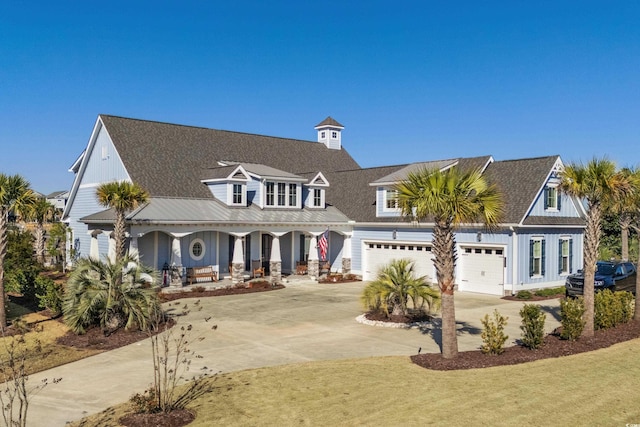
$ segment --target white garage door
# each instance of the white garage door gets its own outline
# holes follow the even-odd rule
[[[401,244],[395,243],[366,243],[365,247],[363,280],[375,280],[379,269],[389,264],[390,260],[405,258],[414,261],[414,271],[417,276],[426,276],[430,282],[435,283],[435,272],[432,260],[433,257],[430,246],[425,244]]]
[[[496,295],[503,295],[504,287],[504,252],[502,248],[468,247],[461,247],[460,268],[461,279],[459,283],[459,291],[465,291]]]

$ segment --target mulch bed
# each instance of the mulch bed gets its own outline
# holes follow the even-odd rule
[[[245,287],[239,287],[221,288],[212,290],[196,291],[192,290],[188,291],[165,293],[160,293],[160,298],[162,302],[172,301],[174,300],[186,298],[194,298],[233,295],[269,291],[282,289],[286,287],[281,284],[268,285],[263,285],[260,283],[254,285],[250,283]]]
[[[453,359],[443,359],[440,353],[431,353],[414,355],[410,358],[414,363],[422,367],[433,370],[451,370],[472,369],[506,365],[513,365],[543,359],[561,357],[595,350],[608,347],[613,345],[640,337],[640,321],[633,321],[605,330],[596,330],[594,336],[589,338],[581,338],[575,341],[569,341],[560,339],[558,331],[545,337],[544,345],[540,349],[532,350],[519,345],[505,348],[505,352],[500,355],[493,355],[483,354],[480,350],[459,352],[457,357]]]
[[[123,417],[119,420],[119,423],[128,427],[179,427],[187,425],[195,419],[195,415],[191,412],[187,410],[175,410],[168,413],[142,414],[130,414]]]
[[[365,314],[366,319],[373,321],[377,321],[395,323],[406,323],[427,322],[432,320],[432,317],[423,312],[415,314],[399,315],[395,315],[391,314],[388,316],[383,312],[378,312],[370,311]]]
[[[547,296],[540,296],[533,294],[528,298],[519,298],[515,295],[509,295],[502,297],[503,300],[516,301],[526,302],[535,301],[540,301],[552,299],[557,299],[565,296],[563,294]]]

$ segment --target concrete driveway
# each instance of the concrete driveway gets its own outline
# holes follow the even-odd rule
[[[322,360],[416,354],[421,346],[423,352],[440,352],[440,336],[438,327],[408,330],[377,327],[357,323],[354,318],[363,312],[358,299],[365,283],[333,284],[319,284],[311,282],[296,282],[279,291],[202,299],[196,304],[196,299],[184,300],[173,304],[168,308],[177,314],[189,309],[189,314],[179,317],[179,324],[192,324],[192,350],[203,357],[192,358],[191,374],[203,371],[224,372],[278,365]],[[29,425],[59,426],[127,400],[133,393],[145,390],[154,379],[149,340],[134,344],[31,376],[29,380],[32,385],[44,379],[63,378],[60,383],[50,385],[32,399],[29,409]],[[495,309],[509,317],[507,332],[510,346],[521,336],[519,311],[524,303],[501,300],[494,296],[464,293],[456,293],[456,314],[459,330],[458,339],[460,351],[477,349],[481,344],[481,318]],[[559,325],[559,300],[547,300],[540,304],[547,313],[546,329],[550,331]],[[203,336],[202,342],[194,339]]]

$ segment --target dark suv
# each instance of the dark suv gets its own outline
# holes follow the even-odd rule
[[[594,279],[595,293],[608,288],[612,291],[628,291],[635,294],[636,279],[637,273],[636,267],[630,262],[617,262],[598,261]],[[579,269],[579,273],[568,276],[565,282],[566,296],[577,296],[583,294],[584,276],[583,271]]]

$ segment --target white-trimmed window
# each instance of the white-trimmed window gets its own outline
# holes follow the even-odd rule
[[[336,139],[338,138],[338,134],[337,131],[332,131],[331,133],[331,137],[332,139]]]
[[[284,183],[279,182],[277,185],[278,187],[278,193],[277,197],[278,201],[278,206],[286,206],[287,199],[286,195],[287,185]]]
[[[206,251],[206,247],[204,242],[201,238],[196,238],[191,241],[189,249],[189,252],[192,259],[197,261],[203,259],[205,255]]]
[[[392,189],[386,189],[384,193],[385,197],[385,202],[384,206],[385,210],[391,210],[396,211],[399,207],[399,195],[398,190]]]
[[[266,182],[265,187],[266,185],[266,197],[265,204],[268,206],[274,206],[275,202],[275,183],[273,182]]]
[[[559,274],[572,274],[572,255],[573,250],[572,239],[569,237],[561,237],[559,241],[558,254],[558,270]]]
[[[232,195],[231,193],[231,205],[245,205],[246,185],[238,183],[233,183],[231,186]]]
[[[322,189],[318,188],[313,188],[312,191],[312,206],[315,207],[323,207],[323,200],[324,192]]]
[[[325,131],[322,131],[321,134],[321,139],[325,139],[326,138],[326,134]]]
[[[297,206],[297,184],[290,183],[288,187],[289,187],[289,206],[293,207]]]
[[[530,260],[529,272],[531,277],[539,277],[544,276],[545,272],[545,242],[544,238],[540,237],[535,237],[530,240],[530,253],[529,262]]]
[[[547,187],[544,194],[545,200],[545,210],[559,210],[560,206],[560,196],[557,187]]]

